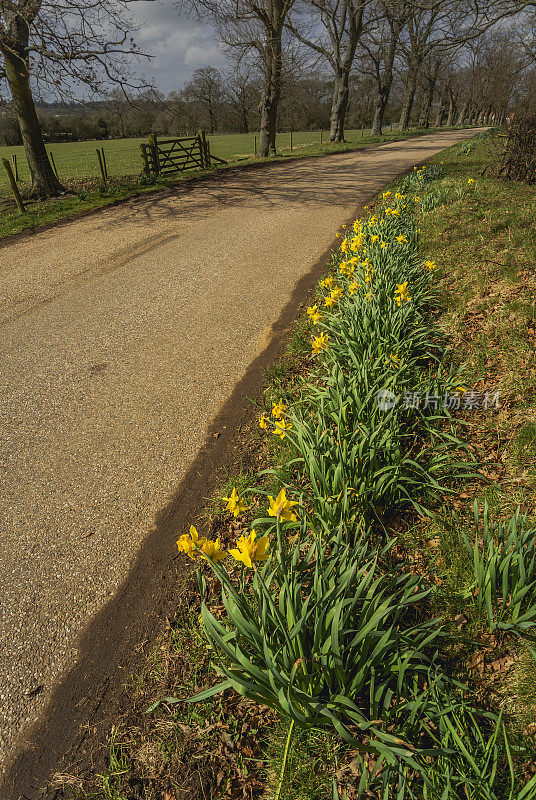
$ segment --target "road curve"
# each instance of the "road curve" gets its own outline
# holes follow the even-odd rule
[[[25,728],[39,717],[57,680],[78,658],[78,634],[117,591],[137,554],[204,443],[210,425],[250,365],[270,342],[274,326],[298,283],[332,244],[335,230],[390,179],[474,132],[446,132],[353,153],[273,165],[260,170],[232,171],[162,196],[147,196],[64,225],[22,237],[0,248],[0,491],[0,758],[6,764]]]

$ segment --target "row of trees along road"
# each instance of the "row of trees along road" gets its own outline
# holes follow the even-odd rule
[[[214,27],[222,48],[236,65],[235,98],[247,113],[252,75],[256,76],[260,85],[259,120],[261,156],[274,155],[278,113],[285,76],[300,73],[330,75],[333,88],[330,121],[330,140],[343,142],[353,69],[369,76],[375,87],[373,131],[379,135],[395,79],[403,75],[404,93],[399,128],[408,127],[418,87],[424,88],[420,122],[428,126],[434,97],[441,97],[437,115],[439,122],[463,122],[469,114],[496,119],[512,91],[512,76],[528,70],[535,61],[534,24],[536,1],[506,0],[182,0],[190,12]],[[9,89],[11,104],[17,118],[30,169],[34,196],[53,197],[64,191],[49,163],[33,95],[63,95],[82,83],[96,96],[109,90],[114,83],[125,95],[135,87],[128,68],[142,55],[133,40],[128,0],[0,0],[0,78]],[[209,116],[221,98],[211,95],[206,108]],[[501,47],[501,69],[497,70],[497,41]]]

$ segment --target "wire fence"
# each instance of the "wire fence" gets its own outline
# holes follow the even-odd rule
[[[47,144],[46,149],[55,172],[60,181],[75,182],[83,186],[84,179],[91,181],[102,178],[102,166],[110,180],[140,175],[143,167],[140,144],[147,143],[147,137],[136,138],[112,140],[111,139]],[[220,158],[232,160],[251,157],[257,153],[260,142],[258,133],[253,132],[245,134],[219,134],[207,136],[212,153]],[[327,142],[328,136],[326,131],[316,131],[284,132],[277,134],[277,149],[284,152],[303,149]],[[31,180],[23,146],[6,146],[0,148],[0,158],[8,158],[17,181],[22,189]],[[0,195],[10,194],[10,186],[6,170],[0,165]],[[363,128],[358,130],[347,130],[346,138],[355,141],[369,135],[369,131]]]

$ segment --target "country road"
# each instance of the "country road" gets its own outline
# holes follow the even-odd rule
[[[335,231],[387,181],[445,148],[474,135],[474,131],[435,134],[354,153],[272,165],[261,170],[233,171],[160,195],[143,197],[67,224],[16,239],[0,247],[0,599],[0,757],[6,765],[28,724],[40,717],[59,677],[76,662],[80,649],[77,637],[129,576],[129,569],[211,433],[213,422],[254,361],[267,349],[284,308],[295,314],[312,282],[311,271],[333,243]]]

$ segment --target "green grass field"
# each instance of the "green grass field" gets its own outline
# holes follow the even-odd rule
[[[52,154],[60,180],[68,180],[76,178],[96,178],[100,176],[98,160],[96,152],[97,148],[104,148],[109,176],[113,178],[140,174],[142,169],[140,143],[147,142],[147,137],[116,140],[98,140],[63,143],[52,143],[47,146],[47,151]],[[231,161],[244,159],[253,156],[255,151],[255,133],[249,134],[228,134],[209,136],[212,154]],[[18,146],[0,147],[0,157],[11,159],[16,154],[19,178],[22,185],[30,179],[23,146]],[[293,132],[293,149],[298,151],[320,145],[320,131]],[[351,144],[358,146],[372,141],[369,130],[352,130],[346,132],[346,137]],[[277,146],[281,152],[288,153],[290,149],[290,133],[280,133],[277,137]],[[0,193],[6,193],[10,190],[5,169],[0,164]],[[386,129],[385,138],[399,138],[402,134]],[[325,144],[329,134],[325,131],[322,139]]]

